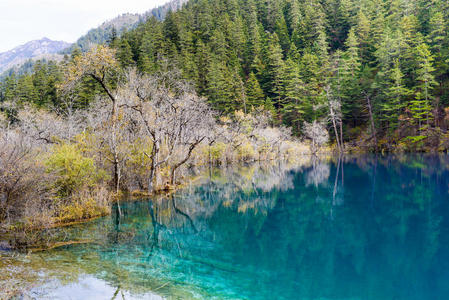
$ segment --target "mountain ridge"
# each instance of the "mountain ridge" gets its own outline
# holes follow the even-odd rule
[[[135,27],[149,18],[154,17],[159,20],[164,19],[168,11],[175,11],[183,6],[189,0],[171,0],[169,2],[140,14],[138,13],[124,13],[112,19],[104,21],[102,24],[95,28],[90,29],[86,34],[82,36],[74,43],[68,43],[64,41],[55,41],[45,37],[41,39],[31,41],[7,51],[0,53],[0,75],[13,72],[20,69],[23,64],[30,61],[42,60],[53,60],[58,61],[62,59],[64,54],[70,54],[75,48],[79,48],[83,51],[87,51],[93,45],[106,43],[116,29],[117,36],[118,35]]]
[[[30,59],[49,59],[58,60],[62,58],[62,55],[58,54],[64,49],[70,46],[72,44],[62,41],[55,41],[45,37],[37,40],[33,40],[26,43],[18,46],[8,51],[0,53],[0,73],[2,73],[9,69],[19,66]]]
[[[64,53],[69,53],[76,48],[80,48],[83,52],[89,50],[93,45],[102,44],[108,41],[113,34],[114,29],[119,37],[125,31],[135,28],[139,23],[141,23],[152,17],[154,17],[160,21],[164,19],[166,15],[169,11],[176,11],[189,1],[187,0],[172,0],[162,5],[149,10],[141,14],[137,13],[124,13],[114,18],[105,21],[98,27],[90,29],[86,34],[82,36],[73,44],[67,49],[65,49]]]

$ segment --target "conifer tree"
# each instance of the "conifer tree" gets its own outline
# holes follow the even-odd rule
[[[346,51],[345,55],[346,59],[346,64],[348,71],[349,75],[353,78],[358,74],[361,64],[359,54],[359,42],[355,33],[355,28],[351,28],[348,35],[345,45],[347,50]]]
[[[210,63],[208,68],[207,79],[207,90],[209,97],[209,101],[218,109],[225,112],[231,112],[235,110],[234,100],[234,88],[232,84],[229,80],[230,76],[229,71],[225,64],[217,58],[213,58]]]
[[[284,94],[283,92],[284,103],[282,109],[282,113],[285,117],[289,124],[293,125],[296,132],[299,132],[304,119],[303,115],[305,111],[304,105],[305,85],[300,77],[299,70],[299,65],[295,61],[290,58],[288,58],[286,62],[286,70],[283,84],[284,86]]]
[[[291,0],[289,3],[288,17],[290,32],[290,34],[297,30],[300,23],[301,14],[299,5],[298,0]]]
[[[19,79],[17,83],[17,87],[16,100],[20,103],[36,103],[37,98],[33,83],[32,78],[30,75],[26,74],[27,75],[22,75]]]
[[[434,63],[435,69],[435,74],[440,86],[442,86],[445,76],[449,67],[449,59],[448,61],[449,53],[449,45],[448,40],[447,25],[449,25],[448,21],[445,22],[442,12],[436,10],[431,17],[430,22],[430,30],[429,37],[430,47],[435,59]]]
[[[268,48],[268,74],[270,81],[270,87],[269,91],[276,104],[276,108],[279,109],[282,107],[282,101],[283,85],[285,69],[285,64],[283,60],[283,54],[276,33],[274,33],[270,38]]]
[[[389,75],[390,81],[389,87],[385,91],[386,97],[386,101],[382,105],[382,112],[381,116],[383,120],[387,122],[387,127],[391,130],[389,131],[394,131],[399,125],[400,115],[402,114],[405,103],[405,98],[411,94],[411,91],[404,86],[403,79],[404,76],[400,68],[399,60],[395,59],[394,63],[394,67],[391,71]]]
[[[359,42],[355,33],[355,27],[350,29],[350,30],[345,43],[346,51],[341,54],[343,58],[340,64],[340,68],[339,72],[341,77],[341,85],[340,92],[342,104],[342,110],[347,122],[352,122],[354,125],[358,120],[362,118],[362,111],[364,100],[361,91],[359,81],[361,65],[361,60],[359,54]]]
[[[357,23],[354,31],[360,44],[359,49],[360,47],[361,60],[365,63],[371,60],[371,52],[372,48],[370,42],[371,25],[370,21],[365,14],[362,9],[360,9],[357,16]]]
[[[123,68],[127,68],[133,64],[134,63],[133,58],[133,54],[130,46],[127,40],[121,40],[118,46],[117,52],[116,56],[118,60]]]
[[[322,79],[321,72],[318,56],[309,50],[302,55],[299,65],[299,73],[300,77],[305,84],[305,99],[304,103],[305,105],[304,109],[305,111],[304,115],[307,119],[308,122],[318,119],[324,115],[320,108],[322,104],[322,88],[320,80]]]
[[[436,83],[433,73],[435,70],[433,66],[433,57],[427,44],[423,43],[417,46],[416,51],[418,62],[418,67],[416,73],[417,85],[414,87],[415,99],[410,102],[410,111],[411,111],[413,120],[418,126],[419,131],[421,132],[423,128],[423,123],[425,123],[427,128],[429,127],[432,116],[431,100],[433,99],[432,91]]]
[[[253,72],[250,72],[248,79],[246,83],[246,94],[248,106],[256,108],[256,107],[263,106],[265,101],[265,96],[255,75]]]
[[[198,76],[196,82],[197,88],[200,94],[206,94],[207,88],[207,76],[209,64],[211,63],[210,51],[206,45],[205,45],[201,39],[199,39],[196,46],[195,61],[197,68],[198,72]]]

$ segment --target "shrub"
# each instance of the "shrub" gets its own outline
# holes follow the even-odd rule
[[[238,152],[238,159],[241,160],[250,160],[255,158],[256,157],[256,153],[251,143],[247,142],[239,146],[237,150]]]
[[[210,157],[212,162],[216,162],[221,161],[224,155],[226,148],[226,144],[222,142],[218,142],[214,144],[207,149],[207,154],[209,155],[210,152]]]
[[[58,214],[56,221],[64,223],[65,222],[75,221],[79,220],[92,218],[105,215],[110,212],[110,205],[109,207],[110,199],[110,194],[104,186],[99,186],[89,191],[84,190],[75,194],[72,199],[72,203],[61,207]]]
[[[46,161],[47,172],[55,174],[56,179],[53,183],[53,186],[57,192],[57,195],[61,198],[69,197],[75,192],[80,190],[85,187],[92,188],[99,182],[105,180],[107,177],[104,171],[97,169],[92,158],[84,156],[79,148],[74,144],[63,143],[59,145],[54,146],[51,154]]]

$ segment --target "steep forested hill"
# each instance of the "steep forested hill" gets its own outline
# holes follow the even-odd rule
[[[185,9],[167,15],[164,23],[153,19],[126,34],[116,45],[122,64],[126,66],[136,64],[141,71],[150,72],[156,68],[160,57],[168,57],[182,67],[185,77],[195,82],[199,92],[207,97],[218,109],[228,112],[238,109],[248,110],[256,106],[274,107],[278,121],[294,126],[299,133],[303,122],[332,117],[337,123],[342,118],[344,139],[353,138],[373,122],[374,128],[368,129],[400,138],[404,136],[423,136],[434,127],[446,129],[446,108],[449,103],[448,85],[449,41],[448,35],[449,5],[447,1],[351,0],[272,0],[266,1],[246,0],[191,0]]]
[[[260,106],[273,111],[276,122],[290,125],[300,135],[305,123],[315,121],[327,124],[337,142],[353,140],[363,136],[367,142],[416,144],[424,141],[437,147],[449,126],[449,29],[449,5],[447,1],[356,0],[191,0],[178,12],[169,12],[163,21],[153,17],[109,43],[116,51],[123,68],[135,66],[142,72],[154,72],[166,58],[182,69],[183,75],[194,83],[198,92],[207,97],[214,107],[224,113],[240,110],[249,111]]]

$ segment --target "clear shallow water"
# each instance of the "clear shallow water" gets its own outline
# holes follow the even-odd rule
[[[45,284],[33,291],[35,297],[45,299],[99,299],[94,286],[99,286],[112,294],[117,290],[124,291],[126,299],[156,299],[154,294],[175,299],[201,298],[210,299],[449,299],[449,156],[427,156],[379,157],[367,155],[340,159],[304,161],[297,166],[246,167],[215,171],[205,178],[203,184],[189,187],[168,199],[122,203],[123,216],[119,218],[116,207],[112,216],[87,224],[75,227],[69,235],[92,239],[95,243],[65,247],[39,255],[48,268],[71,274],[69,279],[59,278],[56,283]],[[103,299],[112,299],[109,294]]]

